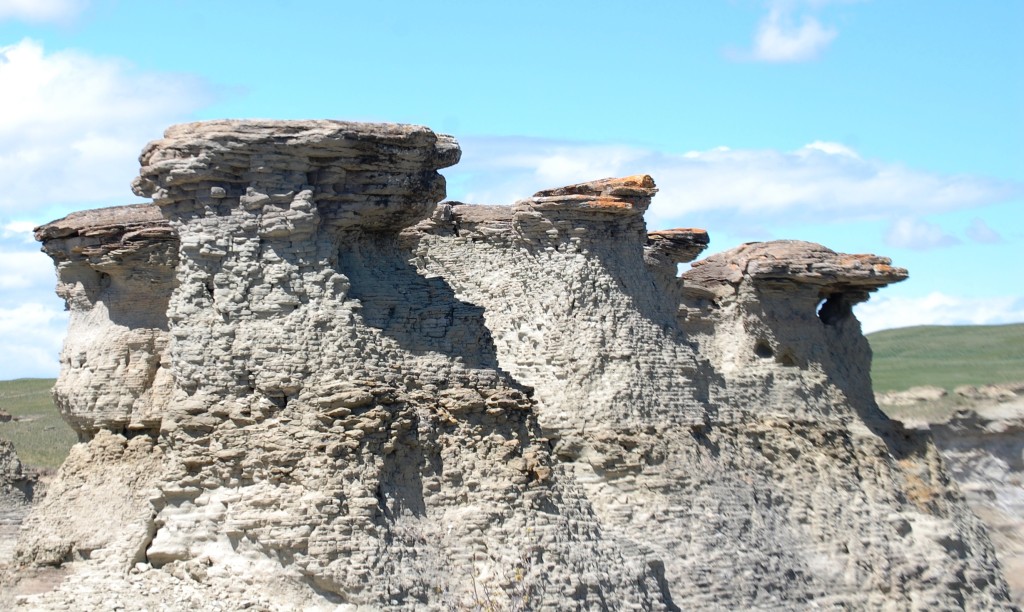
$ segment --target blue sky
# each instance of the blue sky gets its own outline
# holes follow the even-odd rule
[[[509,203],[540,189],[612,175],[650,173],[662,188],[647,218],[650,228],[703,227],[711,234],[713,253],[752,240],[795,238],[819,242],[839,251],[886,254],[911,271],[911,280],[884,290],[857,311],[867,331],[916,324],[1024,322],[1024,213],[1024,2],[1009,0],[702,0],[651,2],[459,2],[0,0],[0,355],[0,379],[54,375],[67,315],[53,291],[53,266],[30,239],[30,228],[78,209],[135,202],[129,188],[141,148],[171,123],[224,117],[327,118],[414,123],[456,135],[464,150],[462,163],[446,171],[451,199],[480,203]]]

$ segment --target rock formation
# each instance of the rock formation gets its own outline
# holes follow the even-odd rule
[[[39,484],[37,475],[24,468],[16,453],[13,444],[0,438],[0,567],[6,566],[13,554],[11,543],[16,540],[12,536],[27,514],[36,495]]]
[[[938,418],[907,420],[907,427],[930,432],[952,476],[958,483],[970,507],[987,526],[1015,602],[1019,606],[1024,605],[1024,452],[1024,383],[958,387],[953,391],[961,407]],[[903,392],[880,394],[888,406],[901,406],[913,400],[927,414],[931,403],[939,399],[934,387],[916,387]]]
[[[167,303],[174,288],[178,241],[176,233],[153,205],[135,205],[79,212],[40,228],[36,236],[57,265],[58,279],[57,294],[64,299],[70,312],[69,328],[61,357],[62,370],[53,393],[66,421],[86,440],[101,430],[120,432],[127,428],[159,431],[161,417],[172,388],[168,364],[164,362],[168,340]]]
[[[1007,590],[986,533],[953,484],[927,436],[904,430],[879,412],[870,392],[869,349],[851,309],[872,291],[907,275],[882,257],[840,254],[800,241],[751,244],[697,262],[680,279],[675,266],[695,258],[709,241],[701,229],[648,232],[642,217],[657,189],[650,176],[608,179],[543,191],[509,207],[442,203],[445,182],[436,171],[459,160],[455,140],[420,127],[326,121],[215,121],[173,127],[144,150],[134,192],[155,204],[80,213],[36,230],[58,267],[59,291],[73,311],[56,400],[81,437],[46,498],[26,521],[17,554],[21,564],[67,564],[74,571],[54,590],[16,600],[29,608],[129,607],[297,609],[646,609],[831,607],[916,609],[995,608],[1008,605]]]

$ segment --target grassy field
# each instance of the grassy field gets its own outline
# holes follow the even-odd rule
[[[0,410],[7,412],[14,417],[11,421],[0,423],[0,437],[12,441],[22,463],[35,468],[57,468],[66,456],[70,448],[77,440],[77,436],[63,420],[54,405],[50,393],[54,379],[19,379],[10,381],[0,381]]]
[[[951,390],[960,385],[976,385],[1024,381],[1024,324],[992,326],[921,326],[876,332],[867,336],[873,351],[872,377],[875,391],[880,392],[907,389],[914,386],[932,385]]]

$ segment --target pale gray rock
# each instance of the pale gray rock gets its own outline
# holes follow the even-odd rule
[[[85,441],[99,431],[156,430],[173,387],[164,357],[168,341],[167,304],[175,283],[178,243],[177,235],[155,205],[130,205],[75,213],[35,229],[35,238],[43,243],[43,249],[54,261],[58,276],[57,294],[64,299],[70,314],[69,329],[61,355],[61,374],[54,389],[55,401],[65,419]]]
[[[821,605],[957,608],[970,599],[990,607],[1006,601],[1004,587],[982,525],[965,508],[928,439],[909,435],[879,412],[870,392],[870,352],[850,307],[874,290],[907,276],[883,257],[838,254],[816,244],[788,242],[751,245],[699,262],[681,280],[665,276],[664,267],[644,256],[648,240],[638,213],[647,207],[642,198],[600,206],[581,206],[579,193],[606,192],[608,180],[592,188],[567,188],[564,209],[549,190],[512,206],[512,219],[491,209],[474,216],[469,206],[452,207],[453,224],[461,227],[460,216],[474,219],[472,232],[449,232],[437,223],[421,224],[417,265],[448,280],[465,299],[483,306],[502,367],[535,389],[537,418],[556,455],[555,473],[581,481],[606,533],[625,533],[664,560],[666,581],[675,605],[685,608],[767,608]],[[965,587],[931,586],[949,571],[987,577]],[[963,539],[976,557],[966,564],[960,547],[945,545]]]
[[[14,536],[37,495],[39,484],[38,475],[24,468],[11,442],[0,438],[0,570],[13,560],[14,550],[12,545],[15,540]]]
[[[948,392],[943,388],[927,385],[929,386],[917,386],[901,391],[894,391],[876,394],[876,400],[880,405],[895,406],[906,406],[923,403],[936,401],[948,395]]]
[[[149,266],[164,292],[139,307],[140,320],[115,319],[107,311],[132,308],[133,294],[91,288],[98,265],[129,278],[142,272],[117,231],[99,238],[100,255],[79,255],[70,241],[90,234],[67,220],[40,230],[44,247],[56,257],[63,295],[85,315],[69,329],[69,344],[93,359],[65,361],[62,375],[81,379],[64,411],[83,434],[46,501],[27,521],[18,554],[25,563],[64,563],[72,575],[52,590],[17,600],[30,609],[103,608],[256,609],[641,609],[846,607],[908,609],[996,608],[1009,605],[1006,587],[984,528],[968,510],[927,436],[905,432],[876,409],[867,375],[871,356],[850,305],[907,274],[878,257],[838,254],[808,242],[752,245],[699,262],[680,280],[673,268],[705,247],[707,234],[692,229],[650,234],[642,217],[657,189],[649,175],[603,180],[542,191],[507,208],[444,203],[441,169],[459,159],[455,140],[419,127],[320,121],[218,121],[176,126],[144,150],[135,193],[152,198],[171,233],[155,230],[133,253],[176,246]],[[151,349],[164,379],[115,408],[101,396],[134,394],[114,353],[138,330],[168,338]],[[84,528],[104,510],[102,535]],[[150,325],[162,303],[166,325]]]
[[[980,400],[1013,401],[1024,395],[1024,383],[1007,383],[1003,384],[993,384],[977,386],[966,385],[955,388],[954,393],[958,396],[971,400]]]
[[[1024,525],[1020,519],[1024,514],[1024,383],[973,387],[977,394],[966,388],[956,389],[958,395],[974,398],[974,403],[946,418],[928,423],[916,423],[915,427],[930,432],[950,472],[958,483],[972,509],[987,525],[1017,606],[1024,605]]]

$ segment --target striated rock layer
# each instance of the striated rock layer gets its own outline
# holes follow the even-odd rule
[[[1024,383],[959,387],[954,392],[971,403],[947,417],[929,422],[918,421],[907,425],[930,431],[946,465],[964,493],[968,504],[987,525],[1015,603],[1019,606],[1024,605],[1024,526],[1021,519],[1024,515]]]
[[[1007,591],[987,535],[950,479],[927,436],[903,429],[880,414],[871,395],[868,348],[851,308],[873,290],[907,276],[883,257],[841,254],[800,241],[752,244],[699,261],[679,279],[676,264],[694,259],[709,242],[703,229],[648,232],[642,217],[657,189],[649,175],[604,180],[547,190],[507,207],[445,203],[441,169],[459,160],[456,141],[421,127],[320,121],[219,121],[176,126],[144,150],[135,191],[156,205],[79,213],[36,230],[54,261],[73,317],[56,394],[60,408],[82,436],[46,499],[27,521],[17,552],[21,564],[67,564],[75,571],[56,589],[16,601],[31,608],[132,607],[329,608],[647,609],[831,607],[945,609],[1007,606]]]

